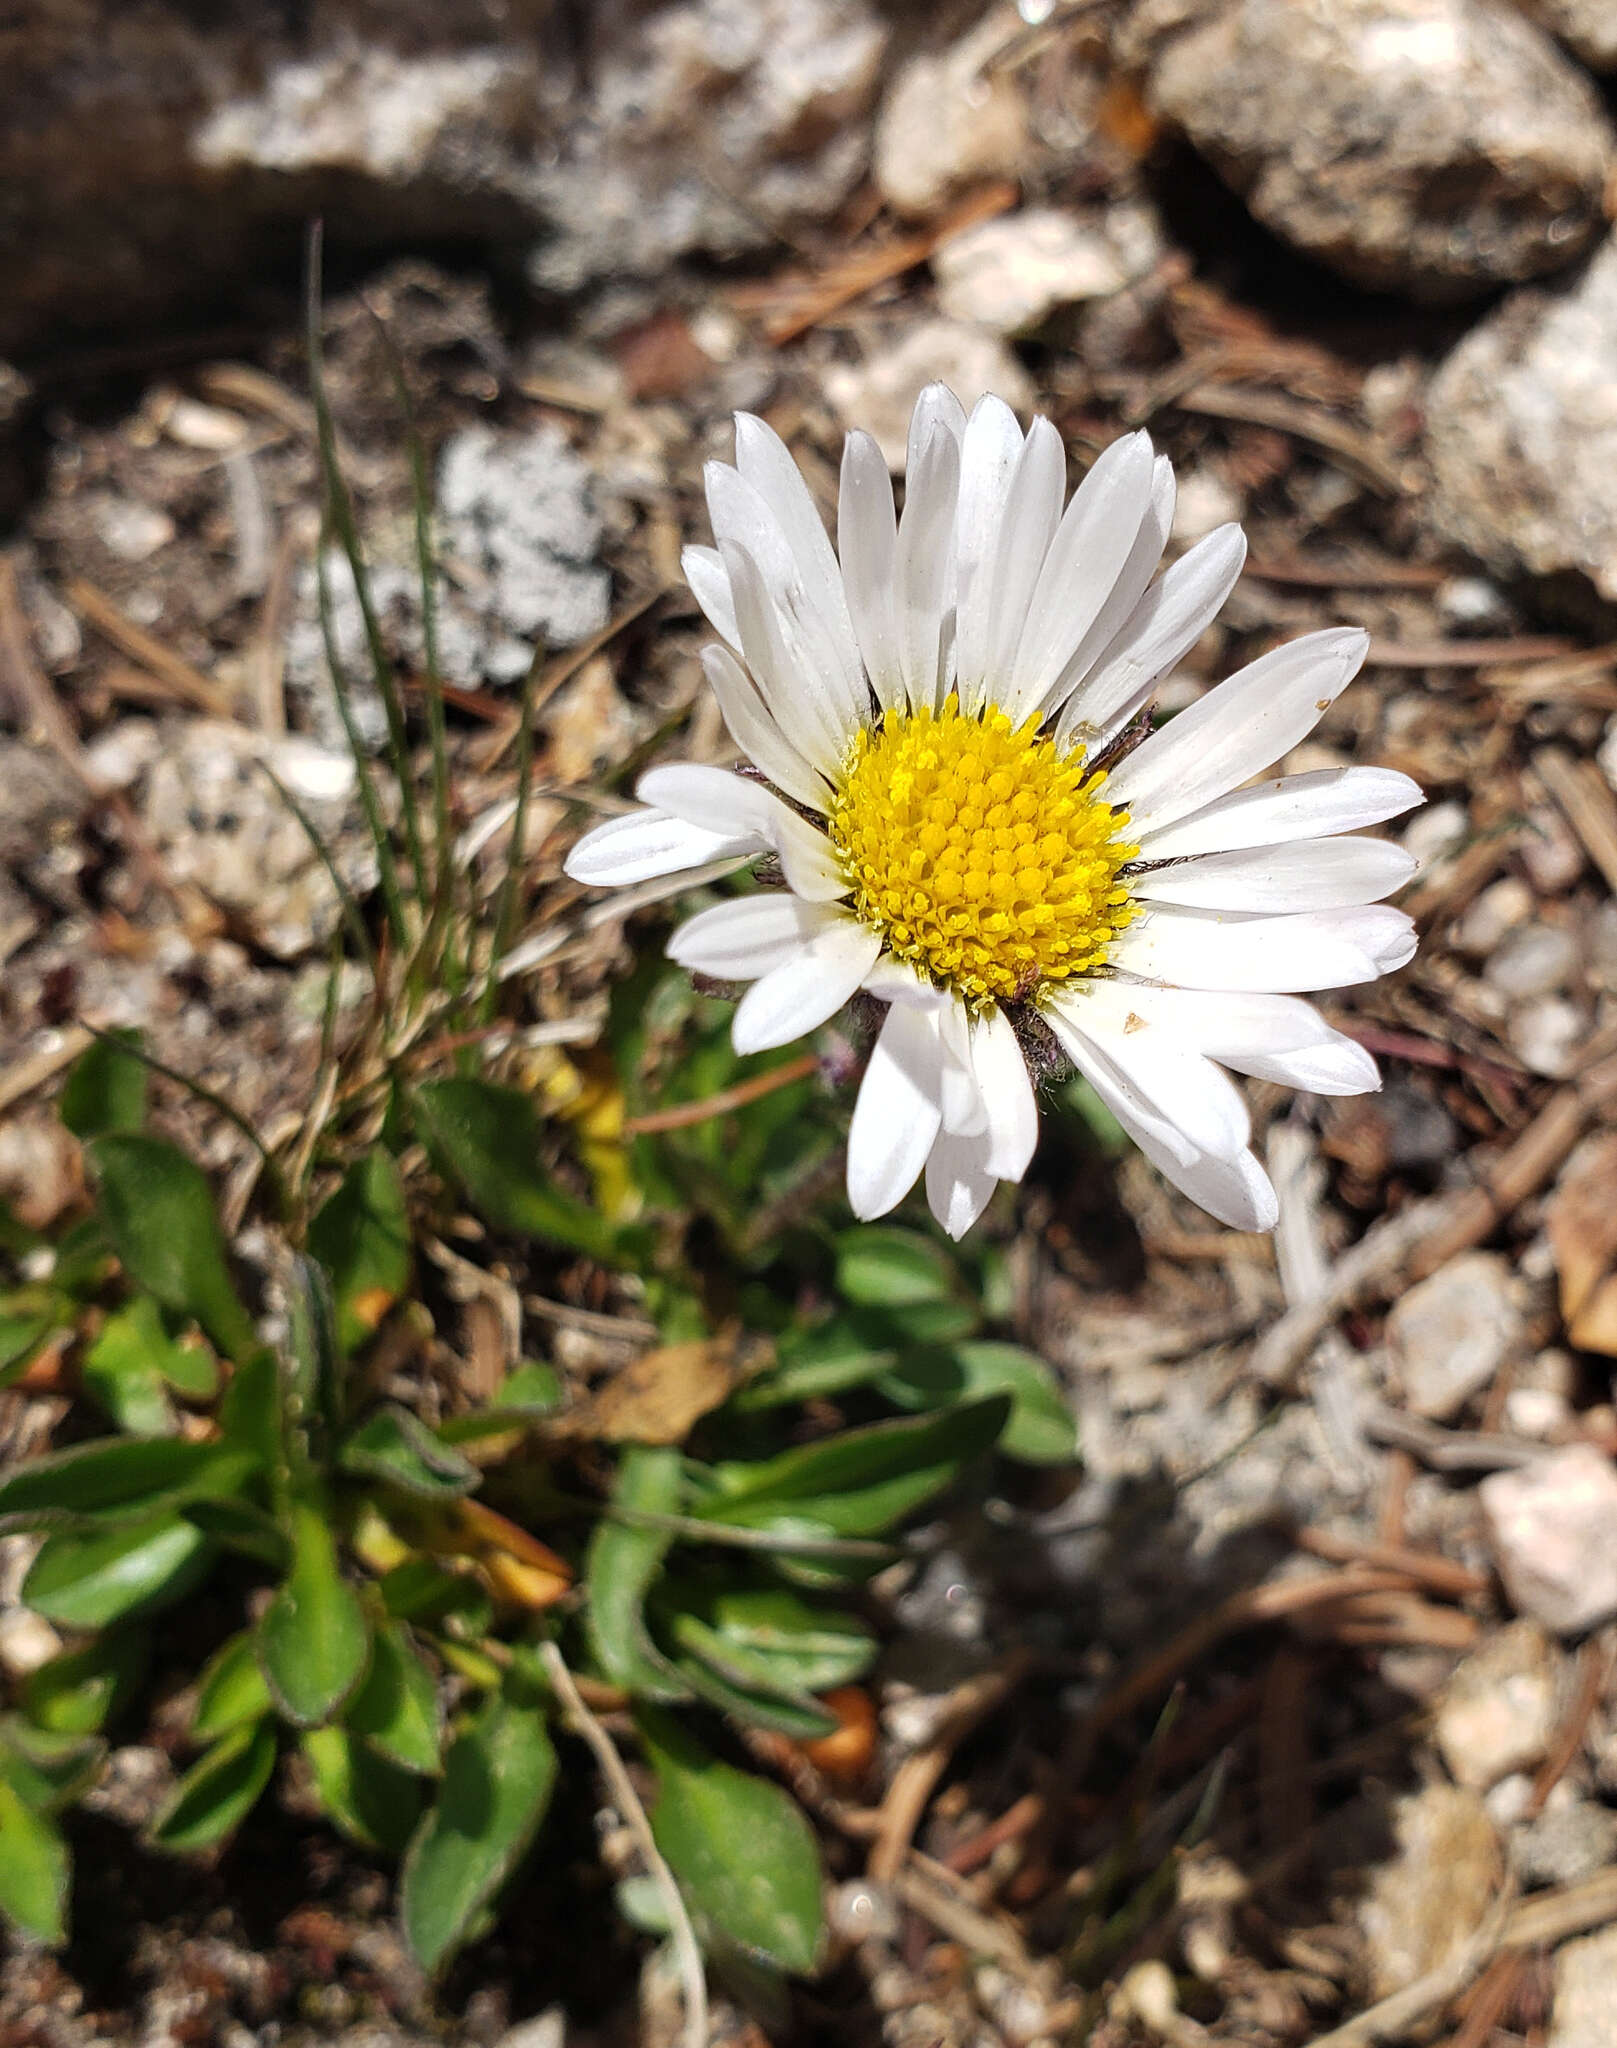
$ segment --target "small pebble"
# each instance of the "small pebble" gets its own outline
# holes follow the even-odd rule
[[[1387,1343],[1402,1380],[1407,1404],[1415,1414],[1439,1421],[1449,1421],[1472,1395],[1487,1387],[1503,1362],[1522,1345],[1523,1329],[1514,1298],[1509,1263],[1499,1254],[1479,1252],[1462,1255],[1408,1290],[1396,1303],[1386,1321]]]
[[[1535,905],[1533,893],[1518,876],[1506,876],[1482,891],[1458,921],[1451,935],[1451,942],[1456,949],[1474,958],[1485,959],[1492,955],[1509,933],[1532,915]]]
[[[1486,1531],[1507,1595],[1516,1609],[1559,1635],[1580,1634],[1617,1614],[1617,1473],[1609,1459],[1589,1444],[1577,1444],[1550,1453],[1519,1469],[1493,1473],[1481,1482],[1477,1493]]]
[[[1434,1737],[1448,1769],[1458,1783],[1480,1790],[1539,1761],[1552,1738],[1556,1724],[1556,1654],[1554,1646],[1538,1624],[1520,1619],[1497,1632],[1457,1666],[1434,1718]]]
[[[873,1884],[866,1880],[854,1879],[831,1888],[826,1903],[827,1921],[832,1933],[851,1944],[870,1940],[889,1942],[897,1939],[900,1917],[888,1887]]]
[[[1559,991],[1577,966],[1578,947],[1575,935],[1561,926],[1535,922],[1518,926],[1507,934],[1484,968],[1484,980],[1511,1001],[1522,1001]]]
[[[1589,1016],[1580,1006],[1561,996],[1545,996],[1516,1011],[1509,1020],[1507,1035],[1511,1048],[1530,1071],[1551,1078],[1562,1078],[1569,1074],[1589,1030]]]
[[[1554,1958],[1553,2015],[1545,2048],[1610,2048],[1617,2039],[1617,1926],[1609,1926],[1594,1934],[1566,1942],[1557,1951]]]

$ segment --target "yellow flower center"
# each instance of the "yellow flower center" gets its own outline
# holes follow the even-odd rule
[[[881,932],[891,953],[980,1012],[1002,1002],[1036,1000],[1045,989],[1103,964],[1110,943],[1135,912],[1118,872],[1139,850],[1122,839],[1128,813],[1102,800],[1104,773],[1086,772],[1083,749],[1064,753],[1029,720],[1015,729],[1002,711],[964,716],[952,694],[941,711],[894,712],[858,736],[829,815],[829,831],[851,886],[854,913]]]

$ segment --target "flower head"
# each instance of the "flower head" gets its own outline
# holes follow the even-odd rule
[[[1220,610],[1245,560],[1239,528],[1220,527],[1158,577],[1174,506],[1173,470],[1141,432],[1112,443],[1065,506],[1065,450],[1045,418],[1024,434],[1003,402],[986,397],[968,418],[949,391],[924,391],[911,421],[903,517],[875,441],[857,432],[845,443],[834,551],[801,474],[767,425],[739,416],[735,465],[709,464],[706,487],[717,547],[686,550],[686,575],[721,641],[703,659],[732,738],[764,779],[695,764],[652,769],[636,786],[643,809],[595,828],[574,847],[566,871],[588,884],[628,884],[725,860],[774,854],[786,884],[705,909],[675,931],[669,953],[693,971],[751,985],[735,1011],[733,1042],[744,1054],[782,1045],[825,1022],[861,989],[889,1005],[860,1088],[849,1133],[848,1198],[866,1219],[895,1207],[924,1169],[932,1212],[957,1237],[978,1217],[999,1180],[1020,1180],[1037,1143],[1037,1108],[1023,1043],[1042,1023],[1157,1168],[1213,1215],[1240,1228],[1270,1228],[1275,1195],[1250,1150],[1247,1109],[1224,1068],[1316,1092],[1350,1094],[1378,1086],[1375,1063],[1296,994],[1366,981],[1404,964],[1415,948],[1409,917],[1379,902],[1410,877],[1411,858],[1385,841],[1342,836],[1407,811],[1421,794],[1403,774],[1360,766],[1252,781],[1303,739],[1360,667],[1368,641],[1358,630],[1317,631],[1259,657],[1153,733],[1144,716],[1153,692]]]

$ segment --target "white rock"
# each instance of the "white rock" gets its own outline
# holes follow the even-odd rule
[[[1507,1036],[1511,1048],[1530,1071],[1549,1078],[1562,1079],[1570,1073],[1587,1036],[1591,1020],[1585,1010],[1562,996],[1539,997],[1515,1010],[1508,1021]]]
[[[1243,519],[1246,508],[1244,498],[1212,464],[1202,463],[1180,473],[1171,528],[1172,538],[1182,546],[1188,548],[1222,525]]]
[[[1578,947],[1575,935],[1563,926],[1537,922],[1520,925],[1507,935],[1484,969],[1484,979],[1511,1001],[1522,1001],[1560,990],[1577,965]]]
[[[1607,721],[1601,741],[1596,753],[1596,759],[1609,785],[1617,792],[1617,713]]]
[[[62,1640],[50,1623],[29,1608],[13,1607],[0,1612],[0,1666],[14,1681],[25,1678],[55,1657],[63,1647]]]
[[[1611,130],[1591,81],[1519,13],[1481,0],[1137,0],[1120,51],[1125,61],[1145,65],[1147,104],[1180,126],[1265,226],[1362,284],[1435,299],[1458,298],[1563,266],[1601,231],[1603,186],[1612,151]]]
[[[1123,264],[1105,234],[1057,208],[1033,208],[982,222],[945,242],[932,258],[940,308],[949,318],[976,323],[999,335],[1013,336],[1036,329],[1058,308],[1119,291],[1128,279]]]
[[[1529,881],[1540,896],[1551,897],[1563,894],[1579,880],[1586,864],[1586,856],[1580,841],[1558,808],[1547,804],[1529,807],[1519,851]]]
[[[1526,289],[1514,293],[1459,341],[1433,377],[1426,400],[1426,449],[1435,484],[1430,511],[1439,528],[1504,575],[1581,573],[1608,600],[1617,599],[1617,390],[1610,369],[1617,352],[1617,240],[1608,237],[1588,264],[1561,290]]]
[[[1556,1728],[1555,1649],[1543,1631],[1532,1621],[1519,1620],[1498,1631],[1456,1667],[1436,1712],[1433,1733],[1444,1762],[1458,1783],[1480,1791],[1537,1762],[1544,1754]]]
[[[93,518],[100,539],[109,552],[121,560],[132,563],[146,560],[174,538],[176,530],[173,518],[160,509],[114,492],[106,492],[97,497],[93,506]]]
[[[900,68],[887,92],[875,126],[873,173],[879,192],[898,213],[916,217],[932,214],[965,187],[990,177],[1015,175],[1028,148],[1027,108],[1012,74],[986,69],[987,61],[1022,25],[1013,9],[997,9],[966,38],[946,51],[916,55]]]
[[[1559,38],[1592,69],[1603,72],[1617,72],[1617,11],[1608,0],[1515,0],[1522,10]]]
[[[1481,892],[1457,923],[1450,940],[1456,949],[1474,958],[1484,959],[1491,955],[1509,933],[1531,916],[1535,906],[1534,894],[1518,876],[1506,876]]]
[[[894,473],[902,473],[906,460],[909,419],[920,390],[937,379],[948,384],[968,410],[980,396],[992,392],[1020,411],[1031,407],[1034,395],[1028,373],[998,339],[971,325],[937,318],[910,325],[894,344],[858,365],[836,364],[825,372],[823,389],[845,428],[861,427],[873,434]]]
[[[1502,1862],[1493,1824],[1476,1792],[1436,1783],[1398,1801],[1391,1816],[1398,1850],[1393,1859],[1373,1872],[1359,1915],[1368,1950],[1374,1996],[1385,1997],[1456,1957],[1473,1936],[1496,1898]]]
[[[1553,2011],[1546,2048],[1610,2048],[1617,2039],[1617,1925],[1563,1944],[1555,1953]]]
[[[1470,813],[1464,804],[1452,800],[1428,805],[1416,812],[1401,834],[1401,844],[1419,863],[1419,872],[1424,873],[1442,859],[1457,851],[1464,843],[1470,831]]]
[[[1519,1469],[1491,1474],[1477,1490],[1487,1536],[1511,1605],[1558,1634],[1577,1634],[1617,1615],[1617,1473],[1609,1459],[1589,1444],[1577,1444],[1550,1453]]]
[[[1503,1362],[1523,1344],[1523,1325],[1512,1295],[1510,1266],[1498,1253],[1474,1252],[1460,1256],[1408,1290],[1394,1305],[1385,1325],[1389,1350],[1401,1377],[1408,1406],[1416,1414],[1440,1421],[1451,1419],[1471,1396],[1488,1385]]]

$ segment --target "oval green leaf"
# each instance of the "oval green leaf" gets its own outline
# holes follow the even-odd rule
[[[651,1819],[653,1834],[698,1922],[708,1923],[749,1956],[793,1973],[814,1970],[822,1947],[821,1868],[817,1840],[799,1807],[780,1787],[719,1762],[663,1711],[640,1708],[636,1716],[660,1785]]]
[[[249,1355],[256,1343],[253,1325],[231,1279],[211,1189],[205,1175],[182,1151],[166,1142],[135,1133],[113,1132],[94,1139],[85,1150],[98,1190],[100,1214],[114,1249],[131,1278],[167,1308],[193,1316],[226,1355],[239,1360]]]
[[[207,1664],[199,1681],[197,1701],[189,1733],[196,1742],[212,1742],[235,1729],[266,1717],[273,1709],[273,1701],[266,1681],[256,1659],[253,1636],[245,1630],[226,1641]]]
[[[418,1086],[412,1098],[421,1135],[443,1169],[462,1185],[480,1215],[498,1229],[567,1246],[604,1261],[611,1255],[615,1235],[602,1215],[558,1190],[539,1167],[544,1138],[534,1105],[526,1094],[473,1078],[456,1078]]]
[[[140,1034],[131,1028],[112,1030],[89,1045],[70,1069],[59,1100],[58,1112],[65,1127],[84,1142],[113,1132],[138,1132],[144,1123],[148,1082],[148,1066],[139,1056]]]
[[[71,1736],[97,1733],[128,1700],[144,1675],[150,1660],[150,1642],[144,1630],[110,1630],[80,1648],[65,1651],[28,1675],[22,1686],[22,1703],[32,1721],[42,1729]]]
[[[441,1732],[435,1680],[403,1628],[393,1622],[375,1630],[370,1668],[343,1715],[347,1727],[404,1770],[425,1775],[436,1775],[440,1761]]]
[[[277,1756],[274,1723],[264,1720],[237,1728],[214,1744],[180,1780],[153,1821],[148,1836],[156,1846],[175,1852],[194,1852],[214,1847],[233,1833],[251,1810],[268,1783]]]
[[[0,1772],[0,1913],[33,1938],[51,1946],[60,1946],[67,1938],[66,1910],[70,1873],[68,1849],[54,1821],[30,1807],[5,1775]]]
[[[191,1590],[205,1574],[215,1552],[212,1543],[194,1524],[165,1510],[145,1519],[99,1531],[61,1530],[48,1536],[23,1584],[22,1601],[59,1626],[92,1631],[173,1603]]]
[[[293,1556],[288,1574],[259,1620],[256,1637],[257,1657],[279,1711],[298,1727],[311,1727],[329,1719],[358,1686],[366,1671],[370,1646],[366,1618],[357,1592],[342,1576],[334,1537],[321,1506],[308,1500],[294,1503],[287,1521]]]
[[[383,1480],[416,1497],[426,1499],[457,1498],[473,1490],[481,1479],[478,1469],[461,1452],[447,1444],[407,1409],[391,1404],[376,1410],[347,1436],[338,1455],[343,1470]]]
[[[955,1274],[949,1259],[933,1241],[918,1233],[891,1226],[863,1226],[842,1233],[837,1240],[836,1283],[844,1299],[857,1306],[887,1309],[947,1300],[955,1293]]]
[[[449,1747],[437,1801],[426,1814],[405,1856],[401,1882],[401,1917],[408,1944],[422,1968],[436,1975],[465,1940],[477,1916],[515,1869],[543,1819],[554,1786],[557,1762],[543,1710],[527,1684],[508,1680]]]
[[[324,1808],[338,1828],[353,1841],[398,1856],[403,1852],[421,1816],[422,1790],[418,1779],[374,1751],[347,1728],[335,1725],[305,1731],[300,1740]]]
[[[355,1351],[374,1334],[383,1317],[408,1286],[411,1266],[411,1242],[404,1186],[392,1154],[379,1145],[357,1160],[308,1226],[307,1249],[329,1275],[336,1314],[338,1342],[345,1353]]]
[[[652,1641],[642,1613],[646,1596],[658,1577],[673,1537],[667,1532],[601,1518],[592,1536],[585,1569],[587,1639],[603,1675],[642,1698],[670,1701],[689,1697],[689,1687]],[[613,1496],[615,1506],[647,1513],[672,1514],[682,1499],[682,1458],[676,1447],[629,1446],[620,1460]]]
[[[1065,1465],[1077,1456],[1077,1425],[1050,1368],[1033,1353],[1005,1342],[979,1341],[958,1344],[945,1351],[909,1353],[878,1381],[879,1391],[897,1406],[927,1410],[1003,1392],[1011,1398],[1011,1410],[997,1447],[1006,1456],[1035,1465]]]

